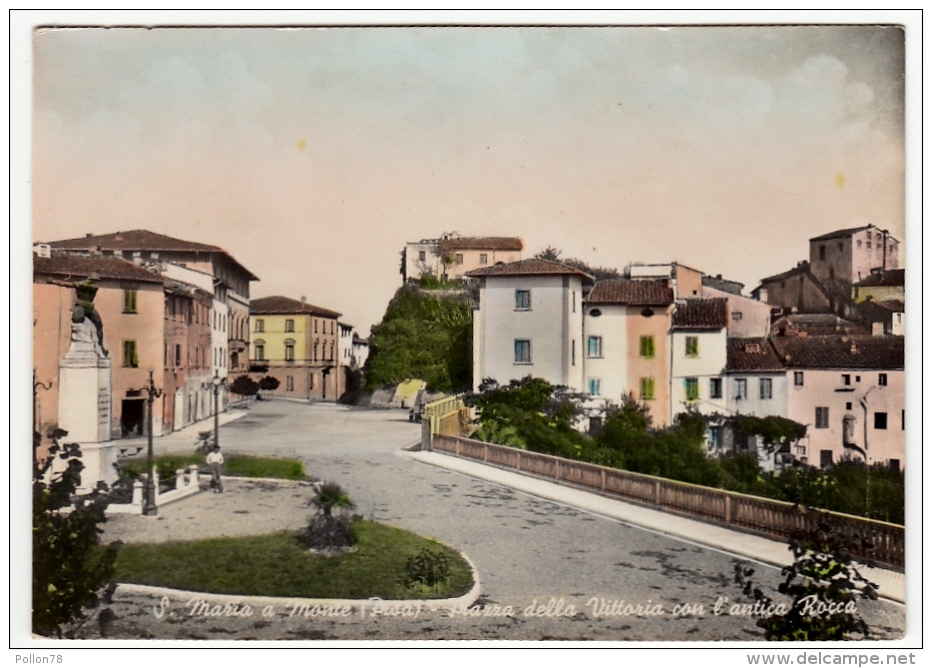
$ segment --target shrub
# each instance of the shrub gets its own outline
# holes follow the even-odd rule
[[[100,524],[106,521],[104,512],[108,502],[106,485],[102,483],[88,495],[76,496],[83,465],[80,460],[81,453],[78,444],[59,445],[58,439],[67,434],[58,430],[46,459],[40,460],[35,456],[40,441],[38,434],[34,435],[32,563],[33,579],[32,600],[33,606],[32,623],[33,633],[45,636],[76,638],[81,628],[113,591],[111,584],[118,544],[112,543],[100,550]],[[102,613],[99,619],[102,623],[106,616]],[[56,471],[63,463],[64,470]]]
[[[423,547],[416,555],[409,557],[405,564],[404,573],[399,582],[407,589],[425,589],[430,592],[446,585],[451,577],[451,568],[449,558],[442,552]]]
[[[276,378],[272,376],[264,376],[258,383],[258,388],[261,390],[273,391],[277,389],[280,385],[280,381]]]
[[[229,391],[240,396],[255,396],[259,390],[259,385],[249,377],[244,375],[241,375],[234,379],[234,380],[229,386]]]
[[[764,629],[768,640],[810,641],[815,640],[827,641],[868,638],[869,627],[857,611],[857,601],[864,599],[877,599],[876,585],[864,578],[852,562],[850,541],[835,533],[828,521],[820,520],[814,530],[796,535],[789,545],[794,557],[794,562],[781,570],[786,579],[779,587],[780,592],[792,598],[792,604],[788,611],[763,618],[758,621],[758,626]]]

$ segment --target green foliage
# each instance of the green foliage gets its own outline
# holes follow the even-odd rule
[[[276,378],[272,376],[264,376],[258,383],[258,388],[261,390],[273,391],[277,389],[280,385],[280,381]]]
[[[432,274],[423,274],[417,281],[419,287],[424,290],[462,289],[465,285],[464,281],[456,279],[447,280],[443,277],[437,277]]]
[[[798,441],[806,435],[808,427],[790,419],[779,416],[769,416],[761,417],[749,415],[737,415],[728,419],[728,423],[740,434],[751,435],[758,435],[762,437],[765,445],[771,446]]]
[[[45,636],[74,637],[76,624],[86,618],[85,610],[99,607],[101,602],[107,600],[113,587],[103,591],[112,579],[118,544],[113,543],[100,549],[100,524],[106,521],[105,512],[108,501],[104,483],[88,495],[75,496],[83,466],[80,460],[80,447],[76,444],[59,445],[56,438],[45,460],[39,460],[36,452],[40,440],[37,433],[34,437],[32,564],[33,580],[32,601],[33,605],[32,626],[34,633]],[[64,470],[56,471],[63,463]],[[55,436],[65,436],[64,431]]]
[[[253,396],[259,391],[259,385],[246,375],[241,375],[234,379],[234,380],[229,386],[230,392],[242,396]]]
[[[442,392],[461,391],[468,389],[472,383],[472,309],[465,300],[435,299],[420,293],[416,288],[405,286],[397,292],[380,323],[373,327],[366,376],[366,386],[370,391],[414,377],[424,380],[431,390]]]
[[[226,475],[255,478],[275,478],[293,480],[305,480],[307,476],[302,463],[298,460],[246,455],[224,455]],[[173,454],[156,456],[153,461],[162,480],[173,478],[179,468],[188,470],[192,464],[200,466],[205,464],[205,455],[195,454],[188,455]],[[129,480],[147,477],[147,459],[134,459],[121,462],[119,467],[121,477]],[[213,432],[207,432],[208,436]]]
[[[400,579],[400,584],[407,589],[414,590],[423,590],[427,593],[435,592],[448,584],[452,573],[450,560],[445,552],[424,547],[415,555],[409,557],[405,564],[404,571]]]
[[[794,562],[781,570],[786,579],[779,587],[779,592],[792,598],[792,604],[788,609],[758,620],[758,626],[764,629],[767,640],[790,641],[829,641],[868,638],[869,628],[859,614],[857,604],[860,599],[877,599],[876,585],[864,578],[852,562],[850,541],[834,532],[828,521],[820,520],[814,530],[799,534],[793,538],[789,547],[794,557]]]
[[[334,516],[334,509],[349,509],[355,506],[346,491],[336,482],[325,482],[318,489],[315,495],[309,502],[319,511],[309,520],[305,533],[305,537],[308,547],[315,549],[330,550],[351,547],[356,540],[352,530],[352,523],[353,519],[342,514]]]
[[[553,247],[549,246],[544,250],[538,253],[534,258],[559,262],[584,272],[592,276],[597,280],[604,280],[618,278],[622,277],[616,269],[597,266],[591,266],[587,263],[576,258],[562,259],[561,256],[562,251]]]

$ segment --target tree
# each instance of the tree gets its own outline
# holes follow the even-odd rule
[[[229,386],[230,392],[242,396],[254,396],[259,390],[259,384],[258,384],[246,375],[241,375],[234,379],[234,380]]]
[[[276,378],[272,376],[264,376],[258,383],[258,388],[261,390],[273,391],[277,389],[280,385],[280,381]]]
[[[118,543],[111,543],[100,550],[101,524],[106,521],[105,510],[108,504],[106,485],[102,482],[88,495],[76,496],[82,468],[80,447],[76,444],[59,445],[59,440],[68,433],[58,429],[53,435],[53,443],[46,457],[39,459],[40,435],[34,434],[33,502],[33,557],[32,626],[34,633],[44,636],[73,637],[89,617],[88,613],[107,600],[114,588],[109,584],[113,575]]]
[[[577,258],[561,259],[562,251],[552,246],[547,246],[544,250],[535,255],[535,259],[540,259],[557,262],[584,272],[592,276],[598,280],[602,280],[618,278],[622,276],[616,269],[591,265]]]

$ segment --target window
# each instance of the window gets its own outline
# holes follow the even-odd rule
[[[869,239],[866,243],[866,247],[869,251],[872,247],[872,243]]]
[[[318,333],[318,320],[316,319],[314,319],[314,333]]]
[[[878,377],[878,385],[882,386],[886,386],[887,384],[887,374],[885,373],[880,373]]]
[[[829,427],[829,411],[828,407],[816,407],[815,412],[815,428],[820,429],[825,429]]]
[[[590,336],[588,339],[588,357],[593,358],[602,358],[602,336]]]
[[[293,362],[295,358],[295,342],[289,339],[285,341],[285,360]]]
[[[820,450],[820,468],[830,468],[833,464],[833,455],[832,450]]]
[[[531,364],[531,340],[515,339],[514,341],[515,363],[518,364]]]
[[[601,386],[600,379],[592,378],[588,382],[589,388],[589,394],[595,396],[599,395]]]
[[[124,294],[123,313],[137,313],[137,290],[135,289],[129,288],[124,290]]]
[[[574,367],[576,364],[576,343],[575,339],[572,340],[571,349],[571,362]]]
[[[699,341],[698,336],[685,336],[685,353],[687,357],[695,358],[699,356]]]
[[[742,320],[744,314],[740,311],[735,311],[733,312],[732,313],[732,320],[734,321],[738,321]]]
[[[572,291],[572,312],[575,313],[576,311],[576,295],[575,291]]]
[[[290,376],[286,376],[286,391],[293,392],[294,390],[294,377],[289,375]]]
[[[824,245],[820,245],[819,248],[819,260],[823,262],[826,258],[826,249]]]
[[[699,382],[697,378],[684,378],[684,385],[686,400],[691,402],[698,401],[699,397]]]
[[[734,389],[734,398],[738,400],[747,399],[747,379],[736,379]]]
[[[768,378],[759,378],[759,399],[771,399],[773,395],[772,394],[772,379]]]
[[[715,425],[709,427],[707,434],[708,446],[716,448],[722,448],[724,443],[723,438],[723,431],[721,426],[713,426]]]
[[[794,372],[794,386],[800,387],[804,386],[804,372]]]
[[[335,360],[334,351],[334,342],[330,341],[329,355],[328,360],[332,361]]]
[[[859,249],[862,245],[862,241],[861,240],[857,240],[856,243],[856,244]]]
[[[139,364],[136,341],[134,340],[127,340],[122,342],[123,356],[122,366],[125,367],[138,368]]]
[[[264,349],[265,341],[260,339],[255,341],[255,359],[258,361],[264,361],[265,359]]]
[[[483,253],[481,254],[480,255],[479,260],[480,264],[487,264],[488,262],[488,258],[487,254]]]
[[[530,290],[523,290],[519,289],[515,291],[515,310],[530,310],[531,306],[530,294]]]
[[[174,366],[178,367],[182,366],[182,348],[180,344],[175,344],[174,349],[175,354],[174,355]]]
[[[285,332],[293,332],[295,331],[294,326],[294,320],[292,319],[286,319],[285,324]]]
[[[422,250],[420,251],[419,252],[418,257],[419,261],[424,262],[426,259],[426,251]]]
[[[850,386],[851,384],[851,375],[849,374],[842,374],[842,384],[846,386]]]
[[[711,378],[709,382],[709,394],[710,398],[714,398],[718,399],[722,398],[722,378]]]
[[[845,410],[852,410],[853,406],[853,403],[851,402],[846,402],[845,405]]]
[[[654,336],[640,336],[640,356],[647,359],[653,359],[655,354]]]
[[[838,249],[839,251],[843,251],[844,249],[844,242],[839,242],[838,245]]]
[[[887,429],[887,412],[874,412],[874,429],[883,430]]]
[[[463,254],[459,253],[455,254],[455,264],[460,265],[464,264],[464,259]]]
[[[640,378],[640,400],[651,400],[655,399],[655,381],[653,377]]]
[[[256,319],[255,324],[255,331],[258,332],[264,332],[264,320],[262,319]]]

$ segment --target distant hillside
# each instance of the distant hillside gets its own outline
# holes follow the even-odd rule
[[[444,392],[468,391],[472,384],[472,309],[465,295],[434,297],[412,285],[406,285],[399,289],[391,301],[381,322],[373,326],[366,372],[366,389],[373,391],[383,386],[412,378],[424,379],[431,391]]]

